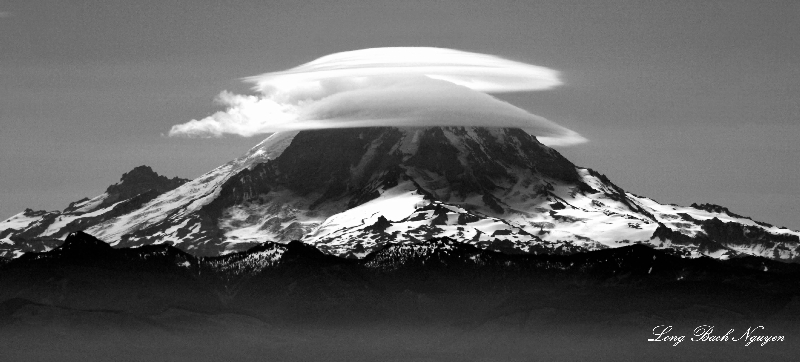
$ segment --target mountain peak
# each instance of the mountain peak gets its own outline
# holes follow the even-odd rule
[[[106,190],[107,197],[103,201],[98,207],[105,207],[120,201],[128,199],[146,192],[152,192],[155,194],[160,194],[179,187],[190,180],[176,177],[170,178],[160,175],[153,170],[150,166],[143,165],[136,167],[130,171],[123,174],[118,183],[109,186]]]
[[[516,178],[519,170],[528,170],[543,178],[550,178],[570,182],[578,181],[578,175],[574,165],[554,150],[541,144],[532,136],[519,129],[468,127],[428,127],[410,128],[377,127],[356,129],[330,129],[299,132],[288,147],[270,165],[280,170],[282,182],[304,193],[327,188],[331,193],[362,187],[366,183],[373,182],[376,175],[385,175],[388,179],[404,173],[419,176],[423,173],[436,173],[444,178],[443,182],[450,186],[448,191],[463,196],[475,191],[489,192],[498,188],[498,183]],[[435,191],[438,187],[429,185],[425,191]],[[425,177],[419,177],[415,179],[424,181]]]
[[[92,250],[106,250],[111,249],[110,245],[82,231],[78,231],[69,234],[62,245],[57,248],[63,251]]]
[[[411,245],[444,238],[485,250],[495,250],[510,254],[566,254],[643,244],[685,257],[711,256],[720,260],[747,254],[782,260],[800,260],[800,233],[753,221],[716,205],[670,206],[622,190],[600,173],[577,166],[521,129],[472,127],[376,127],[283,132],[272,135],[243,155],[193,180],[171,179],[156,174],[150,167],[140,166],[127,173],[103,195],[78,203],[64,213],[23,213],[3,222],[0,238],[10,251],[24,248],[14,240],[60,236],[82,229],[118,248],[167,243],[196,256],[215,256],[243,251],[266,242],[287,243],[291,254],[305,244],[324,253],[358,260],[388,244]]]
[[[122,198],[127,198],[151,189],[161,192],[173,189],[189,181],[189,180],[176,177],[170,179],[155,172],[150,166],[143,165],[136,167],[130,171],[123,174],[119,182],[108,187],[106,191],[109,195],[118,195]]]
[[[125,173],[121,176],[121,183],[131,182],[139,178],[156,178],[160,176],[149,166],[145,165],[141,165],[134,168],[132,170]]]

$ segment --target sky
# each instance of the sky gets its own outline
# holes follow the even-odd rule
[[[493,96],[579,133],[589,142],[556,149],[577,165],[595,169],[629,192],[673,204],[715,203],[760,221],[800,229],[800,101],[800,3],[795,1],[423,1],[374,0],[366,1],[136,1],[6,0],[0,4],[0,203],[0,220],[26,209],[62,210],[69,202],[99,194],[134,167],[147,164],[162,175],[193,178],[246,152],[264,137],[177,138],[167,136],[171,126],[206,117],[221,109],[213,100],[222,91],[251,95],[253,89],[242,78],[291,68],[329,54],[366,48],[418,46],[447,48],[493,55],[558,71],[563,85],[546,91],[502,93]]]

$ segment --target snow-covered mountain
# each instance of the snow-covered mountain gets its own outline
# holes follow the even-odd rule
[[[28,210],[0,223],[0,253],[11,258],[26,252],[49,250],[70,232],[82,229],[118,248],[167,243],[194,255],[211,256],[247,250],[268,241],[284,243],[297,239],[328,254],[359,259],[388,245],[428,245],[423,241],[444,239],[506,253],[563,254],[641,244],[690,258],[704,255],[724,259],[745,254],[787,261],[800,261],[800,232],[751,220],[716,205],[670,206],[626,192],[595,171],[576,166],[520,129],[464,127],[432,127],[424,128],[376,128],[319,130],[273,134],[243,156],[190,181],[164,179],[135,189],[126,187],[126,177],[101,196],[76,202],[60,213]]]
[[[109,186],[104,193],[91,199],[85,198],[71,203],[62,211],[36,211],[28,209],[0,223],[0,257],[14,257],[30,251],[40,252],[50,250],[62,243],[64,238],[70,233],[82,230],[102,222],[138,209],[164,192],[174,189],[188,181],[176,177],[171,179],[157,174],[149,166],[140,166],[122,175],[119,183]]]

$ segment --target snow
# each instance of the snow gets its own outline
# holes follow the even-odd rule
[[[397,186],[385,191],[377,198],[366,203],[330,217],[321,224],[309,237],[310,239],[319,238],[324,238],[328,234],[340,229],[349,228],[362,225],[370,225],[376,222],[380,215],[390,221],[398,221],[406,217],[415,211],[417,207],[426,204],[423,196],[416,191],[412,182],[403,182]]]
[[[450,237],[467,242],[478,236],[478,243],[493,240],[492,233],[501,230],[511,230],[511,235],[497,235],[499,239],[513,240],[522,251],[529,245],[540,243],[552,246],[568,243],[591,250],[608,247],[614,248],[639,243],[659,248],[673,248],[685,251],[691,257],[701,257],[696,245],[675,245],[669,240],[651,239],[660,222],[691,237],[703,232],[700,226],[683,219],[678,213],[686,213],[700,220],[716,217],[725,222],[737,222],[762,228],[774,233],[786,233],[783,229],[762,227],[751,220],[674,205],[662,205],[650,199],[628,193],[619,194],[617,190],[591,174],[588,169],[579,168],[578,172],[584,183],[601,192],[581,194],[574,186],[539,178],[525,170],[510,170],[520,177],[497,197],[503,201],[507,212],[500,214],[484,205],[480,194],[474,194],[462,200],[451,200],[448,184],[440,182],[441,176],[426,170],[409,170],[409,174],[443,202],[433,202],[449,209],[446,225],[438,225],[431,230],[432,210],[411,212],[411,203],[398,200],[398,205],[391,205],[388,198],[383,197],[361,206],[330,217],[312,234],[303,238],[305,242],[328,247],[327,252],[342,253],[358,242],[366,247],[383,243],[380,236],[363,230],[382,215],[394,223],[384,231],[393,235],[392,242],[415,242],[416,238]],[[776,251],[783,259],[797,255],[782,249],[733,248],[709,254],[716,258],[727,258],[734,253],[772,256]],[[467,225],[457,226],[458,213],[466,213],[469,208],[480,220]],[[538,194],[539,187],[546,182],[554,186],[551,197]],[[557,201],[567,206],[562,209],[553,209],[550,205]],[[614,198],[625,197],[630,206]],[[519,234],[518,228],[532,235]],[[501,138],[504,133],[500,132],[495,137]],[[639,209],[651,214],[653,219]],[[390,212],[396,208],[396,215]]]
[[[207,262],[212,264],[218,271],[230,273],[234,275],[251,274],[256,274],[269,267],[278,264],[285,251],[283,247],[273,246],[267,250],[254,253],[250,253],[243,256],[233,255],[229,259],[224,261],[216,260],[207,260]]]
[[[250,150],[247,156],[248,166],[251,166],[255,161],[264,160],[271,160],[279,157],[290,144],[299,131],[275,132]]]
[[[522,251],[528,250],[530,242],[536,239],[519,228],[508,224],[502,220],[484,215],[470,213],[461,207],[436,201],[432,203],[423,199],[415,193],[397,194],[399,188],[383,193],[391,196],[374,200],[364,205],[362,210],[351,209],[344,213],[354,213],[355,215],[336,215],[328,220],[318,231],[319,233],[303,239],[306,243],[313,244],[333,254],[361,258],[369,254],[369,250],[388,242],[413,245],[421,240],[428,240],[441,237],[450,237],[462,242],[475,243],[481,247],[486,247],[496,239],[510,241]],[[381,214],[392,224],[382,233],[364,228],[376,222]],[[433,224],[438,212],[446,212],[444,224]],[[478,220],[464,225],[458,223],[460,214],[467,214],[466,220]],[[354,253],[351,248],[356,244],[361,244],[366,250]],[[386,212],[390,207],[380,208],[375,205],[392,205],[395,214]],[[505,231],[498,235],[492,235],[498,231]]]
[[[26,216],[24,212],[21,212],[0,223],[0,230],[11,229],[15,229],[19,230],[23,229],[27,227],[32,223],[40,219],[40,217],[34,216]]]
[[[57,220],[48,226],[48,228],[40,235],[55,237],[61,237],[66,236],[59,232],[70,223],[76,220],[84,218],[90,218],[102,215],[110,211],[119,204],[128,200],[126,199],[115,203],[104,208],[87,213],[79,214],[68,213],[62,214],[55,219]],[[93,207],[97,205],[96,203]]]
[[[415,154],[419,146],[419,140],[422,133],[422,129],[415,129],[410,132],[407,132],[405,137],[396,145],[389,152],[390,154],[399,149],[402,154],[407,155],[411,155]]]
[[[195,220],[187,218],[181,222],[174,225],[165,230],[161,238],[162,242],[177,244],[183,241],[175,236],[174,236],[177,232],[179,230],[187,226],[190,222]]]
[[[215,199],[220,192],[220,188],[228,179],[242,170],[260,162],[265,162],[280,155],[298,132],[280,132],[272,135],[254,147],[244,156],[227,163],[179,187],[161,195],[135,211],[108,221],[90,228],[87,232],[112,244],[118,243],[123,235],[151,226],[168,218],[186,217]]]
[[[482,233],[492,235],[495,231],[504,230],[510,230],[514,229],[511,226],[501,222],[497,219],[491,219],[487,218],[468,224],[470,228],[473,228],[482,232]]]
[[[211,201],[219,191],[218,187],[232,175],[231,170],[236,165],[235,161],[228,164],[221,166],[202,176],[179,187],[161,195],[135,211],[97,225],[87,230],[90,234],[114,244],[118,242],[123,235],[155,224],[177,213],[185,215],[190,213],[206,203]]]
[[[109,196],[106,192],[102,194],[97,196],[93,198],[73,206],[81,206],[72,212],[74,213],[84,213],[89,212],[95,209]]]
[[[381,193],[377,198],[349,209],[347,198],[316,204],[323,192],[301,195],[276,187],[256,201],[240,203],[223,210],[216,224],[222,232],[220,249],[225,253],[241,250],[242,245],[266,241],[283,242],[299,239],[331,254],[362,258],[375,248],[386,243],[417,244],[422,240],[445,237],[486,248],[497,239],[510,241],[515,248],[525,252],[535,246],[554,248],[565,246],[593,250],[641,243],[662,249],[675,249],[692,257],[703,256],[696,245],[681,245],[652,236],[660,223],[689,237],[704,234],[703,228],[678,214],[685,214],[697,220],[717,219],[762,229],[770,233],[800,235],[797,231],[761,225],[750,219],[674,205],[665,205],[648,198],[621,192],[583,168],[576,169],[580,179],[599,193],[580,192],[576,185],[545,177],[533,170],[503,166],[516,177],[512,180],[497,180],[497,189],[489,191],[481,190],[465,195],[456,193],[444,177],[434,171],[407,167],[405,174],[434,196],[435,200],[425,199],[412,181],[402,177],[396,186],[380,190],[378,175],[364,175],[369,160],[376,157],[380,139],[365,147],[363,158],[350,168],[351,176],[377,189]],[[147,235],[162,243],[182,244],[186,250],[197,249],[193,243],[205,237],[196,211],[217,198],[224,183],[239,172],[279,156],[289,145],[298,132],[280,132],[272,135],[244,155],[158,197],[134,211],[90,228],[87,232],[114,245],[126,234],[152,227]],[[445,129],[445,138],[461,152],[459,161],[466,164],[465,154],[471,146],[485,149],[493,139],[515,145],[517,152],[524,156],[515,137],[508,136],[503,129],[489,129],[490,138],[485,139],[469,127],[465,137]],[[789,259],[798,257],[798,243],[789,242],[770,245],[723,245],[727,248],[707,254],[723,260],[739,253]],[[76,205],[79,211],[60,215],[40,236],[54,235],[70,222],[79,218],[101,215],[111,210],[114,205],[98,210],[94,210],[108,196],[104,194]],[[392,148],[408,156],[417,153],[422,129],[404,129],[405,134]],[[32,227],[44,219],[20,213],[0,223],[0,230],[12,228],[20,230]],[[501,213],[483,202],[486,191],[500,201]],[[383,232],[369,229],[382,216],[391,223]],[[432,220],[444,211],[444,224]],[[357,243],[364,247],[364,251],[353,252]],[[475,142],[468,145],[462,137],[472,138]],[[0,242],[11,243],[10,236]],[[460,218],[473,222],[459,223]]]
[[[323,205],[311,210],[311,206],[320,195],[315,194],[300,196],[286,189],[276,188],[257,202],[236,205],[226,209],[217,224],[223,232],[227,242],[233,243],[270,241],[284,243],[295,239],[299,239],[302,235],[297,236],[287,228],[293,224],[299,225],[305,235],[312,231],[328,217],[346,209],[346,205],[342,203]]]
[[[575,192],[574,186],[559,184],[557,180],[550,181],[544,180],[555,186],[552,192],[558,199],[547,199],[542,196],[537,196],[531,187],[525,187],[521,179],[507,193],[508,197],[503,198],[512,210],[518,211],[502,217],[510,224],[521,227],[531,234],[537,235],[542,230],[548,232],[538,237],[550,242],[570,241],[577,245],[591,246],[598,243],[608,247],[618,247],[628,245],[633,242],[647,242],[658,225],[642,215],[631,210],[625,205],[608,197],[605,193],[589,194],[585,195]],[[578,169],[584,181],[595,189],[608,189],[601,181],[590,175],[586,169]],[[557,201],[565,205],[564,209],[552,210],[550,204]]]
[[[725,249],[721,249],[716,251],[708,253],[703,253],[703,254],[712,258],[723,260],[725,260],[729,259],[730,255],[730,251]]]

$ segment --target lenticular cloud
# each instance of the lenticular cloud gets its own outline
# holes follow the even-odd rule
[[[487,93],[542,90],[550,89],[561,84],[556,71],[546,68],[508,60],[489,55],[437,48],[375,48],[333,54],[285,71],[268,73],[245,79],[255,84],[256,95],[239,95],[224,91],[216,99],[226,109],[205,118],[173,126],[169,136],[218,137],[226,133],[247,136],[277,132],[313,129],[382,126],[412,127],[427,126],[477,126],[522,128],[547,145],[568,145],[587,141],[582,136],[553,122],[493,97]]]

